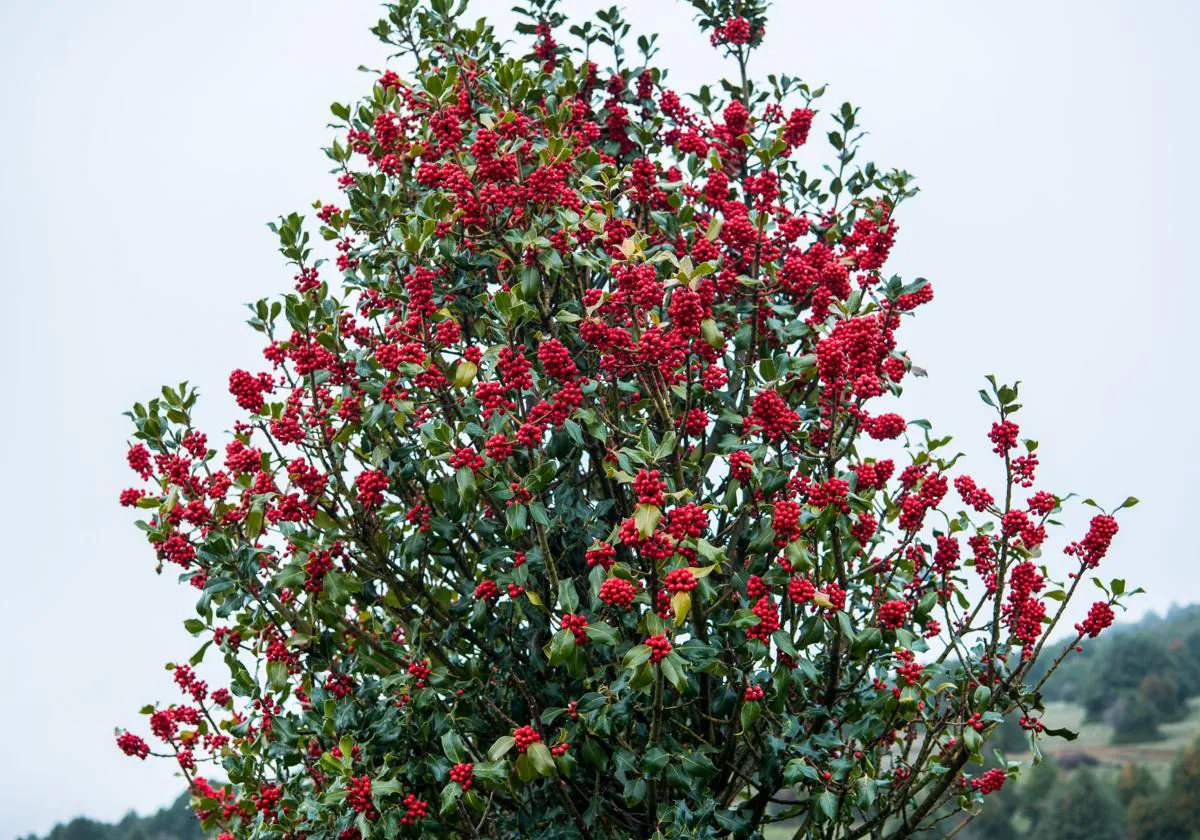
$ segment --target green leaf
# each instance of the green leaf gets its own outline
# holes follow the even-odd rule
[[[701,328],[702,336],[707,343],[715,349],[719,349],[723,347],[725,342],[724,338],[719,328],[714,320],[710,318],[706,318],[701,321]]]
[[[528,754],[518,756],[515,764],[518,775],[522,782],[527,782],[531,781],[538,775]]]
[[[1062,738],[1068,741],[1074,741],[1079,737],[1079,733],[1065,728],[1050,729],[1048,728],[1044,730],[1045,734],[1054,737]]]
[[[652,777],[658,774],[668,763],[670,759],[670,755],[661,746],[655,746],[646,752],[643,758],[641,767],[643,772]]]
[[[268,685],[271,691],[276,692],[280,692],[284,690],[288,683],[288,670],[285,662],[278,660],[272,660],[267,663],[267,669]]]
[[[627,806],[634,807],[644,800],[647,789],[647,785],[644,779],[638,778],[626,782],[624,793],[624,798]]]
[[[784,783],[790,786],[798,784],[803,778],[815,782],[819,781],[819,775],[816,769],[812,766],[804,759],[798,758],[791,760],[786,766],[784,772]]]
[[[724,551],[710,543],[707,539],[701,538],[697,540],[697,550],[700,555],[713,564],[713,566],[707,567],[710,571],[715,567],[719,567],[720,562],[724,561],[726,558]],[[693,574],[699,577],[698,570],[693,570]]]
[[[659,663],[664,677],[678,692],[683,693],[687,686],[687,677],[682,664],[682,660],[675,654],[673,653]]]
[[[199,665],[212,642],[211,638],[203,644],[189,660],[189,663],[193,666]]]
[[[798,653],[793,644],[791,637],[784,630],[779,630],[772,634],[772,640],[779,649],[790,656],[794,658],[798,657]]]
[[[508,769],[506,763],[501,761],[491,761],[475,764],[473,770],[473,776],[477,779],[497,783],[502,783],[508,777]]]
[[[552,638],[548,646],[547,656],[551,665],[556,665],[565,660],[575,646],[575,638],[573,633],[568,630],[558,630]]]
[[[981,685],[976,688],[973,697],[973,704],[976,709],[981,709],[991,700],[992,690],[987,686]]]
[[[515,743],[515,739],[509,735],[499,737],[492,745],[488,752],[488,757],[490,761],[497,761],[511,750]]]
[[[856,783],[858,803],[862,808],[869,808],[875,799],[876,787],[875,779],[865,776],[858,778]]]
[[[573,579],[565,579],[560,581],[559,586],[559,604],[565,613],[576,613],[579,606],[579,600]]]
[[[556,770],[554,761],[548,747],[543,743],[538,742],[530,745],[526,754],[537,772],[544,776],[550,776],[554,774]]]
[[[633,647],[627,652],[622,661],[622,669],[636,669],[649,660],[652,652],[649,646],[642,644]]]
[[[740,720],[743,731],[747,730],[760,718],[761,710],[760,704],[754,701],[750,701],[743,704],[740,714]]]
[[[843,611],[837,611],[837,619],[840,632],[852,645],[855,640],[856,635],[848,615]]]
[[[589,639],[604,645],[612,645],[617,643],[619,637],[615,628],[604,622],[593,622],[586,627],[586,632]]]
[[[464,743],[456,731],[450,730],[443,734],[441,740],[444,752],[447,758],[454,763],[459,763],[464,761],[466,755]]]
[[[460,495],[467,502],[474,499],[476,494],[476,486],[474,472],[466,466],[458,469],[456,476],[457,487]]]
[[[820,810],[828,819],[833,819],[836,813],[837,805],[837,798],[833,792],[826,790],[820,794],[817,799],[817,803]]]
[[[251,539],[258,536],[261,531],[264,515],[261,507],[255,506],[251,510],[247,516],[245,522],[245,534]]]
[[[441,791],[439,813],[443,815],[451,811],[462,794],[462,790],[458,783],[454,782],[450,782],[445,785]]]

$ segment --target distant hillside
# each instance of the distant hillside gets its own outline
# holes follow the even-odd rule
[[[164,808],[152,816],[140,817],[131,812],[116,824],[101,823],[87,818],[77,818],[68,823],[57,825],[44,839],[31,835],[24,840],[204,840],[205,836],[191,811],[187,806],[188,798],[184,793],[168,808]]]
[[[1098,720],[1132,710],[1142,717],[1151,716],[1161,722],[1179,720],[1188,713],[1188,699],[1200,696],[1200,605],[1173,608],[1163,617],[1152,614],[1135,624],[1118,624],[1095,640],[1085,641],[1083,651],[1071,654],[1047,685],[1045,699],[1076,703],[1084,708],[1089,720]],[[1052,657],[1044,657],[1042,661],[1048,664]]]

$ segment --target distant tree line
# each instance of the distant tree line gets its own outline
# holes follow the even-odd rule
[[[1115,776],[1092,767],[1070,770],[1049,757],[1033,768],[1020,785],[1009,785],[993,795],[986,809],[954,837],[958,840],[1200,840],[1200,740],[1191,746],[1180,751],[1164,784],[1159,784],[1146,766],[1130,763],[1121,768]],[[939,830],[923,834],[923,839],[946,838],[957,827],[962,815],[948,813]]]
[[[1135,624],[1117,626],[1108,634],[1086,644],[1083,651],[1067,659],[1045,689],[1044,699],[1073,702],[1083,706],[1090,721],[1104,720],[1114,727],[1113,743],[1135,743],[1157,739],[1159,724],[1182,719],[1188,712],[1188,700],[1200,694],[1200,605],[1172,609],[1165,618],[1153,614]]]
[[[172,805],[146,817],[140,817],[131,812],[116,824],[103,823],[87,818],[81,817],[57,826],[41,840],[203,840],[205,835],[188,805],[188,797],[185,792]],[[36,835],[30,835],[24,840],[40,840]]]

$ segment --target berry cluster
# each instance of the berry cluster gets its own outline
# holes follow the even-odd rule
[[[637,587],[631,582],[622,578],[612,577],[605,580],[601,585],[599,592],[599,596],[601,600],[613,606],[628,609],[632,604],[638,592]]]
[[[532,726],[521,726],[512,733],[515,743],[515,747],[518,753],[524,754],[531,745],[543,741],[541,736]]]
[[[664,634],[659,634],[648,637],[643,643],[651,649],[650,659],[651,663],[657,663],[666,658],[670,653],[672,649],[672,645]]]
[[[473,782],[473,763],[458,763],[453,766],[449,772],[449,776],[450,780],[459,784],[462,790],[466,791],[470,788]]]

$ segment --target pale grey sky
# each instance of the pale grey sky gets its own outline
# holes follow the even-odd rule
[[[241,304],[290,285],[264,222],[335,194],[323,154],[329,102],[355,99],[371,82],[354,68],[383,65],[385,52],[367,31],[380,10],[374,2],[7,0],[0,2],[0,107],[8,127],[0,138],[0,249],[3,268],[3,376],[9,398],[0,420],[2,563],[0,567],[0,720],[5,721],[5,760],[0,763],[0,838],[20,835],[81,813],[107,819],[165,804],[183,788],[166,764],[125,759],[113,745],[112,726],[137,723],[142,703],[175,697],[162,663],[186,657],[195,646],[179,624],[191,609],[192,593],[152,573],[153,558],[115,498],[132,476],[124,465],[125,409],[169,381],[191,380],[206,394],[199,417],[215,438],[234,416],[225,385],[229,370],[261,358]],[[1042,441],[1042,484],[1058,492],[1080,490],[1110,504],[1135,493],[1144,503],[1126,514],[1105,574],[1127,577],[1148,588],[1135,613],[1200,599],[1191,498],[1198,465],[1192,361],[1200,348],[1195,322],[1200,293],[1192,251],[1200,221],[1200,177],[1188,154],[1200,128],[1196,51],[1200,6],[1188,0],[1008,0],[1001,2],[858,0],[854,5],[779,0],[755,68],[832,84],[826,108],[848,99],[862,107],[867,158],[915,172],[925,193],[903,210],[891,270],[932,278],[938,294],[902,339],[931,377],[912,383],[905,405],[959,442],[980,474],[994,466],[983,438],[991,420],[975,394],[986,372],[1023,380],[1022,431]],[[636,31],[662,31],[662,60],[678,90],[712,78],[720,68],[682,0],[625,2]],[[471,10],[510,32],[508,0],[474,0]],[[610,4],[579,0],[564,5],[574,15]]]

